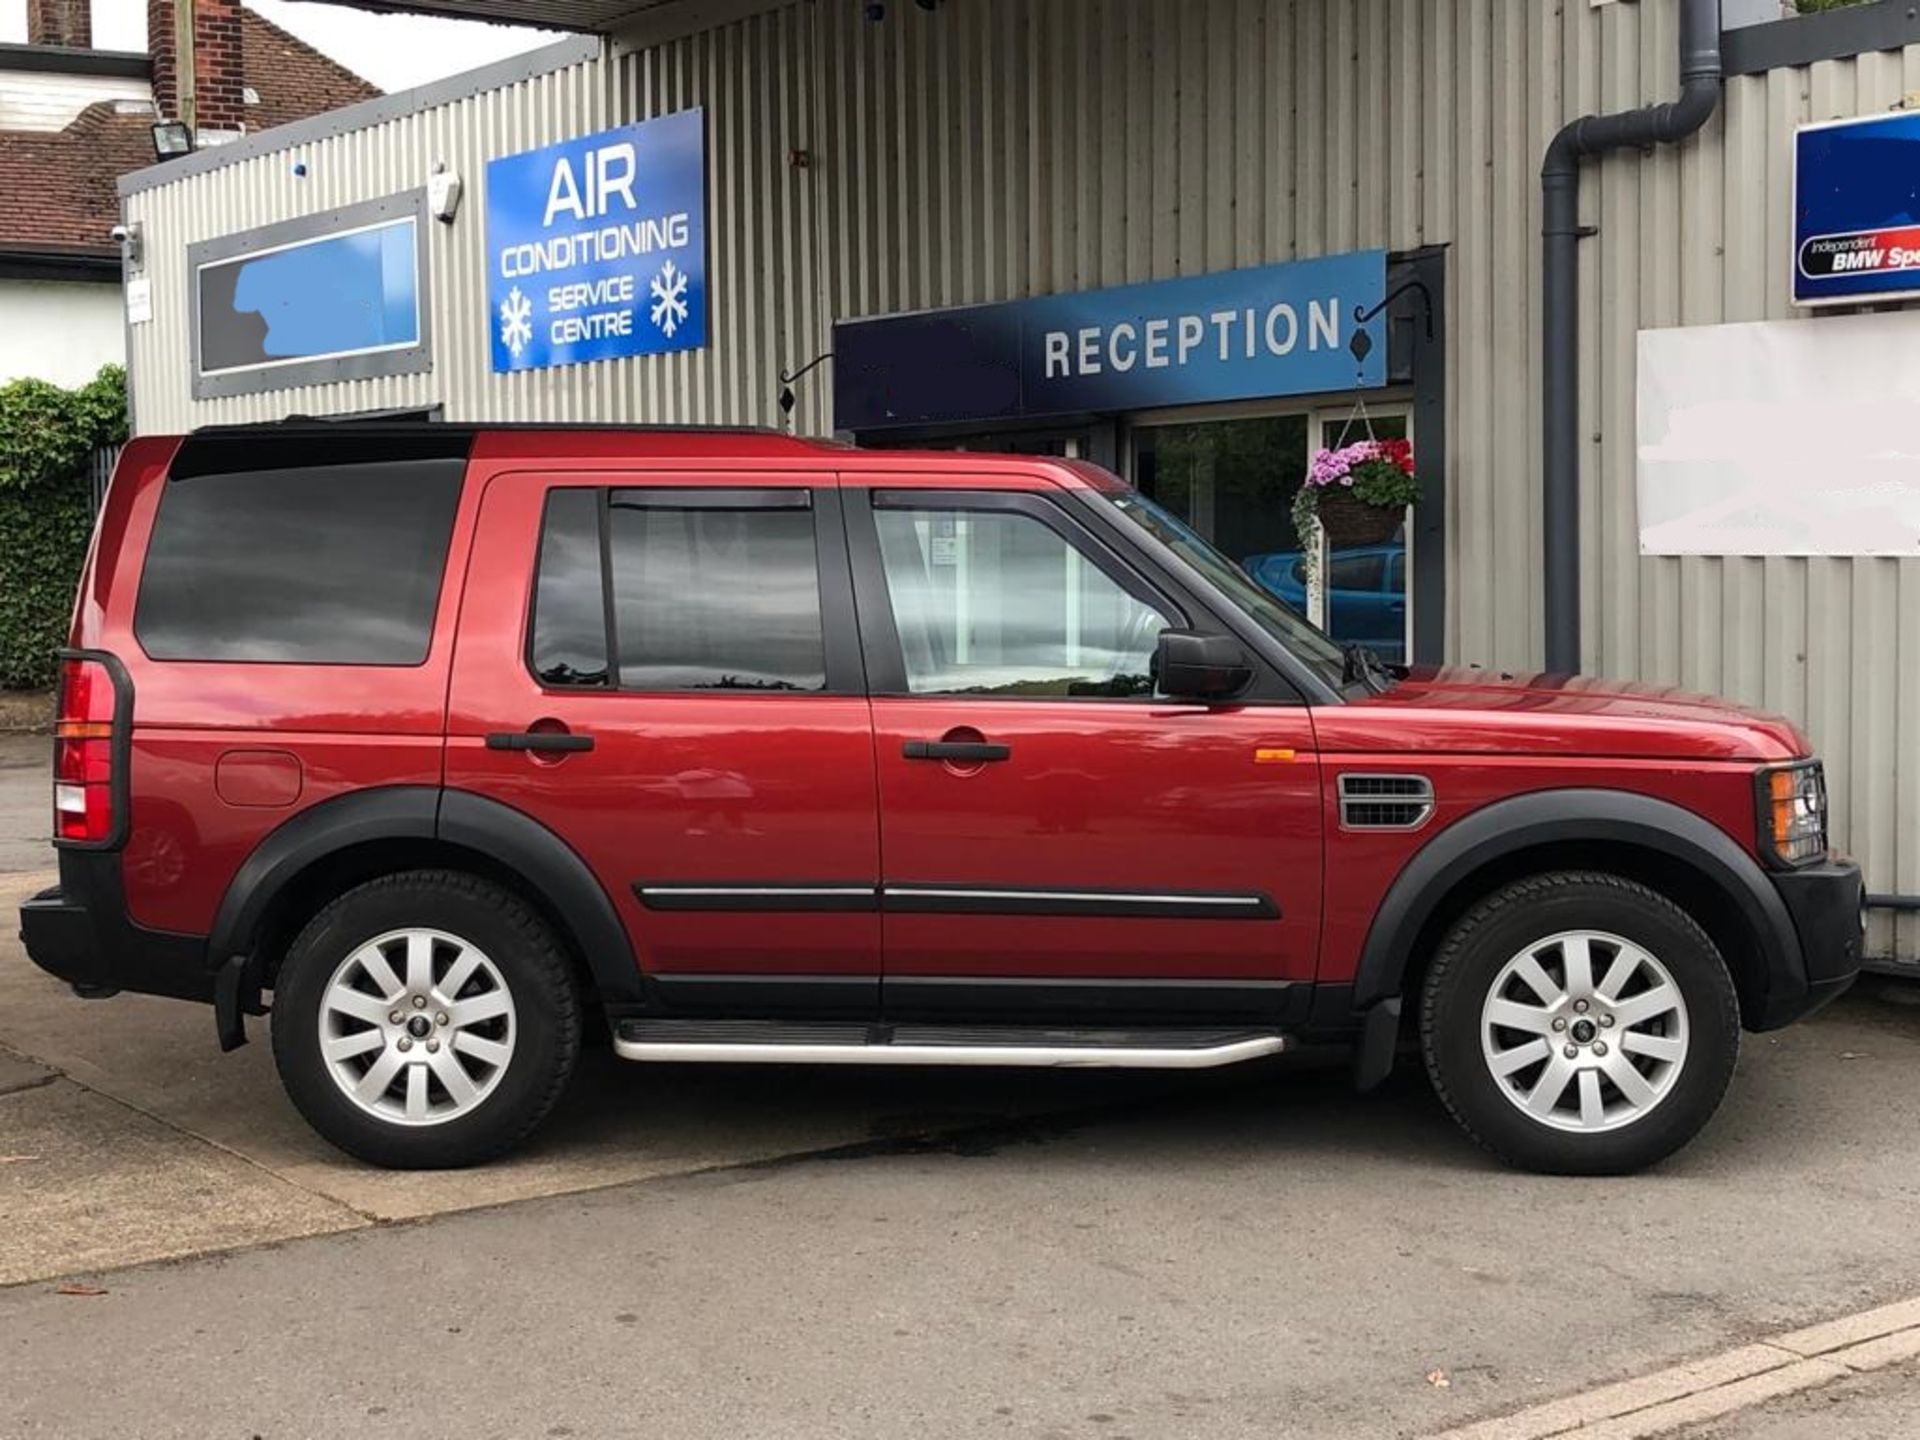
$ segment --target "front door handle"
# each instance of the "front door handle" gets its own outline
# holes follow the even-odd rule
[[[591,751],[594,747],[594,736],[561,732],[530,731],[526,732],[495,732],[485,735],[485,745],[488,750],[569,753]]]
[[[981,741],[947,741],[906,740],[903,744],[903,756],[910,760],[937,760],[963,764],[974,764],[1005,761],[1010,758],[1010,746],[1006,744]]]

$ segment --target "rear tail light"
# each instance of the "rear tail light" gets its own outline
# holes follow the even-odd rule
[[[69,847],[110,848],[121,843],[125,835],[127,746],[131,704],[131,687],[119,662],[103,652],[62,652],[55,730],[54,797],[54,840]]]

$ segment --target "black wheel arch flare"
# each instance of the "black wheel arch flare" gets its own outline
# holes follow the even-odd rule
[[[1756,1001],[1746,1017],[1750,1028],[1766,1028],[1767,996],[1804,992],[1808,982],[1799,936],[1787,906],[1759,863],[1722,830],[1698,815],[1667,801],[1631,792],[1588,788],[1536,792],[1493,802],[1440,829],[1405,865],[1376,911],[1356,968],[1352,1004],[1361,1012],[1398,997],[1424,931],[1454,893],[1477,872],[1532,851],[1587,845],[1632,849],[1684,866],[1716,888],[1719,900],[1737,909],[1754,941],[1754,954],[1724,956],[1741,990]]]
[[[480,854],[518,876],[543,902],[548,914],[589,968],[602,1002],[615,1005],[640,1003],[643,983],[630,942],[611,899],[582,858],[552,830],[514,807],[470,792],[429,786],[388,786],[353,792],[311,806],[269,833],[246,859],[227,888],[207,942],[208,963],[230,978],[216,988],[217,1022],[225,1049],[244,1041],[241,1013],[259,1013],[267,957],[259,953],[258,937],[277,903],[304,874],[358,846],[392,842],[444,843]]]

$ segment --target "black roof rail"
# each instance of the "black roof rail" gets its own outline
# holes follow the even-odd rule
[[[388,421],[354,425],[279,422],[201,427],[184,437],[168,470],[171,480],[258,470],[281,470],[337,465],[468,459],[476,433],[472,427],[425,422]]]
[[[211,425],[193,429],[183,438],[170,469],[170,478],[183,479],[203,475],[344,465],[469,458],[476,436],[485,431],[662,434],[710,434],[792,438],[772,427],[739,425],[613,424],[586,422],[452,422],[423,418],[420,411],[397,411],[332,417],[289,416],[278,420]]]

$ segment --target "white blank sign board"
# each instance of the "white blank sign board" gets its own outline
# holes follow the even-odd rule
[[[1637,487],[1641,548],[1643,554],[1881,556],[1920,555],[1920,312],[1903,312],[1641,331],[1638,336],[1637,407]]]

